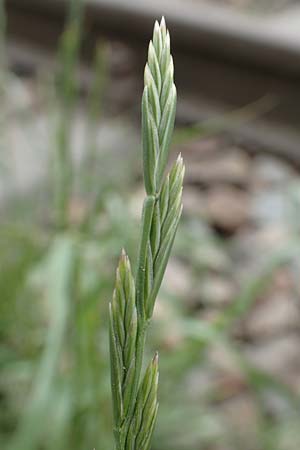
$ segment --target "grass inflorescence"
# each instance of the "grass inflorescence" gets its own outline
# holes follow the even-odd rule
[[[144,89],[142,103],[142,120],[143,166],[146,197],[144,202],[137,272],[134,281],[128,257],[123,249],[117,272],[115,289],[110,308],[110,330],[111,380],[115,426],[114,431],[117,450],[144,450],[149,449],[158,409],[157,393],[158,383],[158,353],[154,356],[141,380],[141,373],[146,332],[150,320],[152,316],[156,298],[164,275],[176,233],[182,210],[182,186],[184,174],[184,165],[180,155],[168,175],[165,175],[176,112],[176,88],[174,82],[174,67],[170,49],[170,36],[163,17],[161,23],[155,22],[153,38],[150,42],[144,76]]]

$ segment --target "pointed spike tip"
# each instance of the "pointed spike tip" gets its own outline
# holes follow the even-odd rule
[[[118,265],[116,273],[117,277],[117,281],[121,282],[121,279],[125,276],[126,272],[130,272],[131,269],[130,264],[129,258],[124,248],[122,248],[122,249],[119,261],[119,265]]]
[[[180,152],[177,158],[177,162],[181,164],[183,163],[183,160],[181,152]]]
[[[151,83],[153,83],[153,80],[150,68],[148,63],[146,63],[144,71],[144,83],[145,87],[147,86],[151,86]]]
[[[149,55],[153,54],[154,53],[155,53],[154,45],[152,40],[149,41],[148,50],[148,61],[149,59]],[[149,65],[149,60],[148,63]]]
[[[185,171],[185,166],[183,162],[183,159],[181,153],[180,153],[177,158],[175,165],[176,169],[175,170],[179,171],[176,173],[184,175]]]
[[[160,26],[162,28],[166,28],[166,23],[165,18],[163,15],[161,19]]]
[[[157,351],[156,351],[153,358],[152,362],[154,366],[158,366],[159,356]]]
[[[122,248],[119,262],[119,266],[126,265],[127,263],[128,258],[125,250],[123,249],[125,248]]]

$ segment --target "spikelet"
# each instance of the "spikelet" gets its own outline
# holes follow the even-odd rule
[[[131,398],[131,389],[133,381],[135,368],[135,354],[137,334],[137,318],[135,302],[135,289],[134,280],[131,273],[130,263],[128,257],[123,249],[120,259],[116,274],[116,283],[112,301],[110,305],[110,344],[111,366],[111,381],[112,385],[114,413],[116,428],[118,429],[123,425]]]
[[[154,195],[159,192],[161,185],[168,158],[170,144],[174,127],[177,98],[176,88],[174,82],[174,70],[173,59],[170,52],[170,36],[166,26],[164,18],[162,18],[160,25],[156,22],[154,28],[153,38],[149,45],[148,54],[148,60],[145,67],[144,76],[144,89],[142,103],[143,156],[145,188],[148,195]]]

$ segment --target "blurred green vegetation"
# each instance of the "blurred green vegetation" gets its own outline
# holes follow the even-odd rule
[[[81,34],[81,10],[76,8],[71,11],[58,51],[59,69],[47,89],[49,93],[49,125],[52,129],[51,162],[42,186],[27,194],[12,194],[1,207],[0,238],[0,447],[6,450],[75,450],[92,449],[107,450],[112,448],[112,432],[107,325],[107,307],[112,291],[115,265],[121,248],[125,247],[134,262],[139,224],[128,206],[136,184],[135,162],[140,149],[132,149],[132,154],[116,157],[104,148],[98,151],[97,128],[102,119],[102,95],[107,81],[107,52],[104,42],[99,45],[95,55],[94,80],[85,106],[89,130],[85,143],[86,153],[81,164],[75,167],[72,163],[72,133],[76,108],[81,101],[77,76]],[[166,312],[158,315],[150,333],[151,349],[160,349],[160,413],[153,446],[155,450],[187,449],[290,450],[298,448],[299,401],[286,386],[251,366],[232,337],[231,330],[236,320],[246,314],[257,297],[268,288],[274,269],[286,262],[299,243],[292,242],[290,247],[276,253],[242,290],[236,301],[214,320],[205,322],[194,317],[180,297],[162,289]],[[198,393],[193,388],[207,362],[207,353],[212,346],[220,346],[230,353],[240,368],[252,396],[257,414],[257,425],[253,441],[235,429],[229,429],[219,406],[222,393],[214,392],[210,386]],[[206,249],[217,249],[225,245],[202,221],[186,217],[180,229],[174,253],[199,278],[211,268]],[[288,411],[284,419],[272,418],[265,406],[265,393],[273,390],[286,404]],[[195,128],[183,132],[179,137],[181,141],[195,136]],[[0,129],[5,125],[5,115],[2,110]],[[284,447],[287,435],[290,439],[289,447]],[[75,210],[83,205],[83,211],[78,215]]]

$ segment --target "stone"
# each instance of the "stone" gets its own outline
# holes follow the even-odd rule
[[[208,307],[215,307],[220,308],[226,306],[232,302],[235,297],[237,293],[236,287],[231,279],[217,274],[208,274],[205,278],[200,281],[194,289],[195,293],[198,292],[201,303]]]
[[[239,392],[245,384],[245,378],[234,353],[228,345],[224,345],[221,341],[217,341],[212,344],[208,350],[208,356],[210,365],[216,373],[219,380],[225,377],[235,379],[237,382]]]
[[[183,298],[183,299],[189,296],[189,292],[191,291],[192,281],[192,275],[191,271],[187,265],[172,257],[169,261],[166,271],[164,279],[164,286],[168,293],[175,296]]]
[[[183,190],[183,196],[184,214],[187,216],[203,218],[206,216],[206,207],[205,198],[203,192],[196,188],[192,186],[186,185]]]
[[[278,377],[283,382],[289,382],[290,375],[296,372],[298,373],[298,378],[299,380],[300,368],[300,359],[299,352],[300,342],[298,333],[294,332],[269,339],[263,340],[254,344],[248,345],[244,347],[244,352],[245,356],[249,362],[251,364],[258,369]]]
[[[205,139],[201,138],[200,140],[197,138],[187,142],[185,138],[182,143],[175,145],[174,153],[182,152],[184,156],[184,159],[187,165],[190,166],[194,163],[200,160],[205,160],[206,158],[210,158],[218,152],[218,149],[224,147],[222,140],[214,137]],[[179,138],[182,132],[182,130],[178,127],[177,131]]]
[[[250,431],[254,432],[258,426],[258,422],[257,407],[253,398],[249,394],[245,393],[243,394],[234,396],[226,400],[222,405],[222,412],[226,421],[230,427],[234,427],[245,438],[245,432],[247,436]]]
[[[244,326],[246,334],[255,338],[264,338],[283,333],[299,329],[300,319],[300,311],[295,299],[288,294],[290,293],[272,291],[270,295],[256,306],[247,318]]]
[[[246,185],[248,181],[250,170],[250,158],[246,153],[238,149],[230,149],[230,150],[214,153],[210,156],[202,159],[200,158],[192,163],[187,165],[186,180],[191,183],[196,183],[208,185],[220,184]]]
[[[231,233],[246,224],[249,217],[249,197],[247,193],[239,189],[225,186],[219,186],[211,189],[207,195],[207,218],[212,225],[225,232]]]
[[[245,450],[253,450],[259,448],[259,416],[257,412],[257,405],[254,398],[249,394],[245,392],[243,394],[231,396],[219,406],[226,428],[228,435],[228,439],[235,445],[230,448],[237,448]]]
[[[278,188],[284,188],[292,179],[296,177],[296,173],[290,164],[279,158],[274,157],[274,156],[259,154],[254,159],[252,167],[251,176],[251,184],[254,190],[262,190]]]
[[[230,254],[234,264],[235,277],[242,283],[247,282],[254,277],[258,277],[265,270],[266,266],[269,266],[274,257],[281,248],[286,248],[290,238],[290,231],[287,227],[276,224],[272,224],[261,228],[241,228],[235,235],[230,247]]]
[[[266,191],[261,191],[254,195],[252,197],[249,207],[250,207],[249,214],[251,217],[252,222],[259,226],[262,226],[270,224],[280,224],[285,222],[289,214],[289,203],[287,193],[282,190],[271,190]]]

